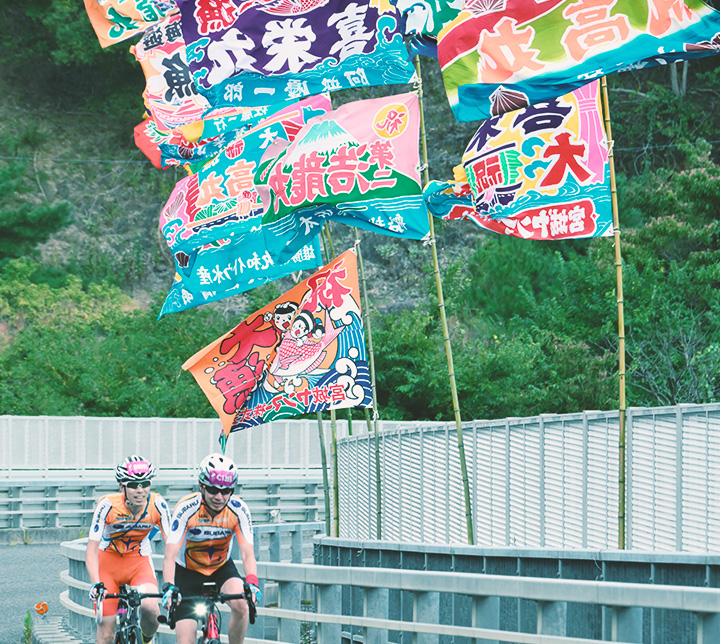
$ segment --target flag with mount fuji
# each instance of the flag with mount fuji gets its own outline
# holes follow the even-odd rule
[[[335,110],[311,119],[291,142],[279,141],[269,149],[255,176],[255,183],[263,202],[263,227],[268,247],[281,259],[289,257],[317,234],[327,219],[386,235],[417,240],[424,239],[429,233],[428,212],[423,199],[419,170],[419,101],[414,93],[348,103]]]

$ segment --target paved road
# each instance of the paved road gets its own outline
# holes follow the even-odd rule
[[[38,601],[46,601],[49,607],[49,615],[64,615],[68,612],[60,605],[59,594],[67,588],[60,582],[60,573],[67,568],[67,560],[61,556],[59,544],[0,545],[0,644],[20,644],[22,636],[23,621],[28,609],[32,610]]]

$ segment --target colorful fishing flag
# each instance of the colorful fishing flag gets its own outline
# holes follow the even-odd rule
[[[131,50],[141,66],[146,79],[146,87],[143,94],[147,109],[155,123],[158,130],[166,132],[201,119],[211,108],[207,99],[198,92],[188,67],[186,49],[182,34],[180,14],[176,14],[165,19],[148,30]]]
[[[478,120],[560,96],[600,76],[615,72],[690,59],[720,52],[720,13],[698,0],[469,0],[456,20],[442,29],[438,37],[438,56],[450,105],[458,121]]]
[[[85,7],[91,23],[100,43],[103,48],[133,37],[137,35],[166,17],[178,13],[178,9],[175,0],[84,0]]]
[[[348,103],[309,122],[293,141],[272,158],[270,152],[256,175],[256,184],[263,197],[263,226],[269,248],[275,241],[279,258],[307,242],[308,236],[318,234],[323,220],[328,219],[387,235],[419,240],[429,236],[428,214],[422,195],[419,168],[419,104],[416,94],[407,94]]]
[[[437,36],[441,29],[456,19],[466,3],[462,0],[390,0],[399,13],[402,33],[410,36],[419,35]]]
[[[275,420],[331,409],[372,406],[369,371],[364,340],[355,251],[350,249],[273,302],[253,314],[233,329],[186,361],[182,368],[190,371],[220,417],[226,436],[233,432]]]
[[[567,95],[483,121],[462,155],[462,168],[456,168],[456,180],[452,183],[430,182],[424,192],[430,212],[444,219],[470,219],[481,227],[498,233],[527,239],[548,240],[612,235],[612,213],[607,141],[600,112],[599,81],[595,81]]]
[[[202,246],[220,240],[232,238],[236,240],[253,229],[260,230],[264,210],[261,195],[254,181],[256,169],[268,148],[293,140],[309,119],[328,110],[331,104],[327,95],[317,95],[288,106],[264,119],[253,128],[239,132],[228,146],[195,174],[180,180],[161,213],[160,227],[172,252],[176,254],[180,251],[188,255]],[[293,250],[292,256],[306,244],[302,243]],[[276,254],[270,249],[270,254],[276,259]]]
[[[387,3],[374,0],[302,0],[264,0],[257,2],[216,2],[212,0],[180,0],[178,4],[182,14],[182,26],[192,76],[199,90],[216,107],[240,104],[250,106],[294,100],[310,95],[353,87],[409,83],[414,77],[414,70],[398,27],[397,12]]]
[[[134,136],[136,145],[151,161],[159,170],[173,166],[185,165],[189,171],[195,172],[203,165],[222,152],[238,135],[241,131],[251,129],[270,113],[280,110],[281,106],[259,106],[254,108],[235,108],[234,113],[224,116],[212,116],[180,127],[168,132],[159,130],[154,120],[149,117],[135,127]]]
[[[265,246],[264,235],[259,231],[252,231],[240,236],[237,240],[222,240],[194,250],[188,255],[179,251],[174,254],[176,271],[173,283],[160,312],[159,318],[168,313],[174,313],[242,293],[271,281],[306,270],[314,270],[322,264],[319,240],[317,236],[287,260],[274,260]]]

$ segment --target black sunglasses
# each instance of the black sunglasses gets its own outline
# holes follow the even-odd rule
[[[234,492],[234,488],[230,487],[231,488],[219,488],[219,487],[203,485],[202,487],[211,495],[216,495],[219,493],[225,496],[229,496]]]
[[[125,483],[126,487],[133,489],[143,488],[149,488],[152,482],[148,481],[132,481]]]

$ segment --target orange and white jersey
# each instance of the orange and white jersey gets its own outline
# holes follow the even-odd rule
[[[166,502],[158,493],[150,492],[145,508],[135,517],[126,506],[123,492],[118,492],[102,496],[96,505],[88,539],[101,542],[98,549],[123,555],[150,555],[152,551],[148,535],[157,526],[166,538],[170,531],[170,519],[169,508]]]
[[[212,519],[203,502],[201,493],[197,492],[181,499],[176,506],[173,513],[170,532],[167,539],[167,544],[182,544],[177,560],[181,566],[207,576],[222,566],[230,557],[230,546],[234,533],[240,545],[246,543],[253,544],[253,532],[250,512],[246,504],[237,496],[231,496],[226,506]]]

